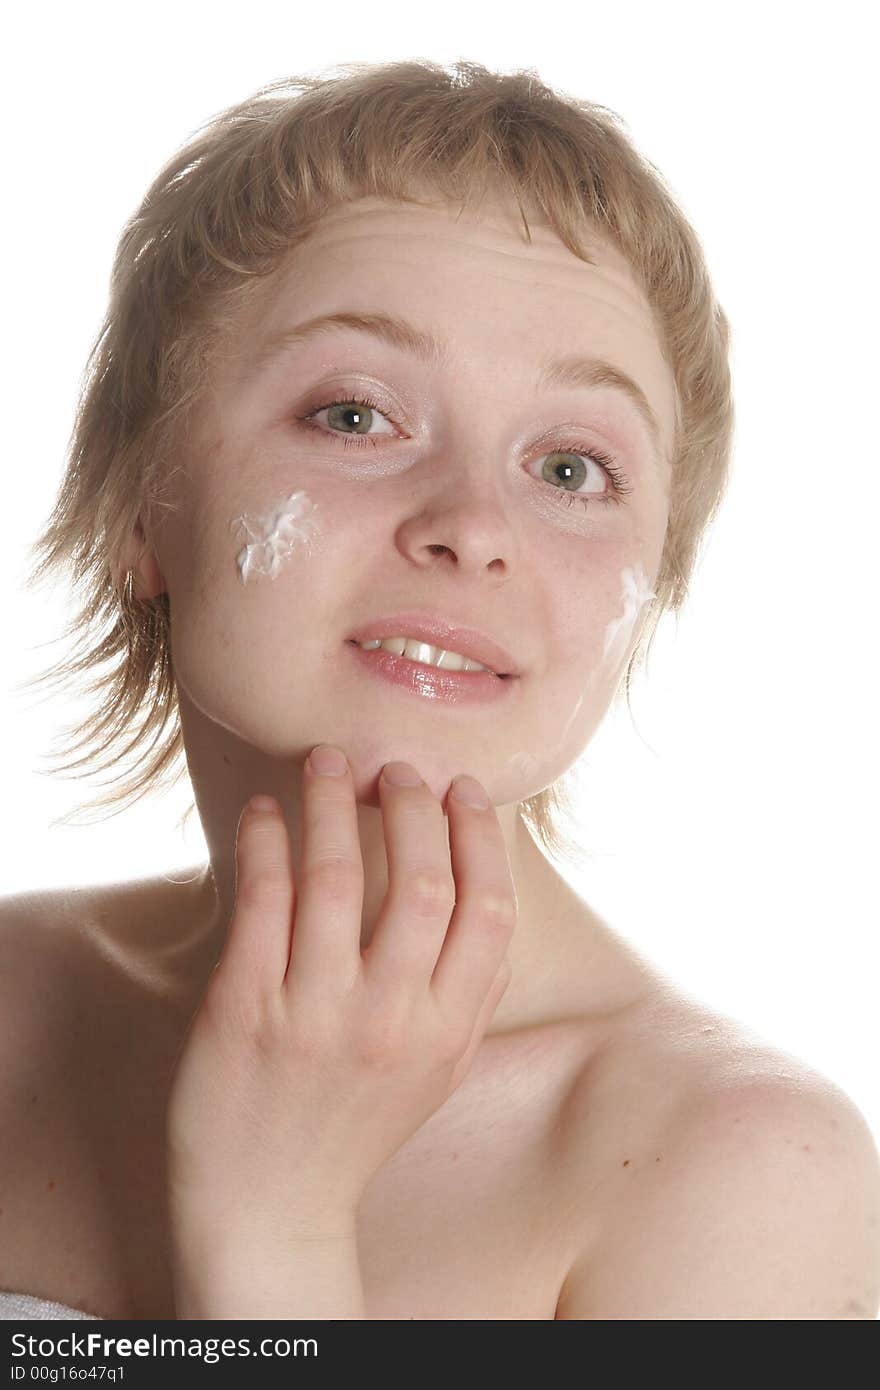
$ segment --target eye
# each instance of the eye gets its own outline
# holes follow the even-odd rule
[[[632,491],[628,478],[602,450],[578,441],[567,441],[560,444],[551,452],[540,456],[544,461],[541,471],[543,478],[555,488],[559,501],[565,505],[599,503],[605,505],[618,502]],[[323,434],[328,431],[311,423],[319,415],[327,411],[327,423],[331,432],[340,434],[344,446],[378,445],[377,437],[367,433],[375,415],[386,418],[378,403],[367,394],[356,397],[334,400],[312,410],[300,419]],[[589,461],[603,471],[611,485],[602,491],[580,492]],[[380,432],[386,436],[394,430]]]
[[[326,410],[328,417],[327,423],[333,432],[340,431],[344,438],[344,442],[365,443],[375,444],[375,437],[367,434],[374,415],[380,415],[385,418],[378,403],[365,395],[359,398],[336,399],[309,412],[302,420],[309,422]],[[349,426],[354,429],[355,434],[348,434]]]
[[[598,502],[603,505],[620,502],[621,497],[631,494],[632,489],[627,478],[606,453],[594,446],[587,446],[578,441],[560,444],[550,453],[540,456],[544,461],[540,472],[546,480],[564,484],[556,489],[561,495],[559,500],[566,504]],[[590,491],[583,493],[579,490],[585,480],[584,475],[589,473],[588,462],[603,470],[611,485],[600,492]]]

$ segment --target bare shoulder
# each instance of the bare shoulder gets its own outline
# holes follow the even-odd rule
[[[0,1104],[3,1169],[7,1184],[14,1180],[17,1154],[25,1161],[48,1128],[56,1138],[59,1096],[73,1097],[78,1079],[89,1065],[102,1032],[103,1017],[113,1009],[114,983],[96,955],[94,926],[98,916],[96,898],[90,889],[65,887],[22,892],[0,898],[0,1050],[3,1058]]]
[[[96,1057],[130,1027],[131,1007],[172,998],[176,968],[188,949],[185,930],[187,891],[169,880],[155,878],[112,884],[32,890],[0,897],[0,1037],[7,1094],[0,1095],[7,1118],[16,1090],[16,1076],[59,1078],[89,1051]]]
[[[69,925],[77,916],[75,904],[78,890],[37,890],[0,897],[0,1046],[4,1060],[3,1074],[7,1088],[14,1085],[16,1076],[34,1067],[44,1055],[51,1037],[64,1028],[66,1007],[83,953],[83,941]],[[1,1096],[5,1106],[13,1097],[7,1091]]]
[[[558,1319],[838,1320],[876,1318],[880,1304],[880,1155],[866,1119],[842,1089],[802,1060],[769,1044],[743,1025],[668,987],[653,991],[624,1022],[598,1062],[583,1072],[575,1095],[571,1171],[581,1173],[580,1195],[570,1213],[577,1246],[559,1297]]]
[[[153,1291],[162,1289],[159,1213],[163,1084],[172,1067],[187,1012],[169,985],[179,956],[174,936],[181,914],[162,913],[170,901],[154,894],[151,880],[134,883],[32,891],[0,898],[0,1183],[0,1289],[21,1290],[109,1316],[131,1316],[129,1249],[141,1251],[137,1274]]]
[[[176,969],[200,943],[211,891],[204,870],[197,868],[167,876],[159,875],[111,883],[27,891],[0,898],[0,951],[6,970],[47,972],[47,986],[56,978],[55,964],[64,965],[75,955],[84,968],[90,964],[102,989],[113,975],[121,982],[135,977],[144,985],[151,974],[155,980],[171,981]],[[60,970],[60,981],[66,982],[65,969]]]

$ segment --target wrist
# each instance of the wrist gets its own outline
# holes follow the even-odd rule
[[[276,1233],[272,1240],[258,1237],[253,1231],[237,1236],[228,1233],[221,1239],[177,1249],[173,1269],[177,1319],[346,1319],[366,1317],[355,1230],[340,1229],[334,1235],[324,1231],[282,1240]]]
[[[256,1212],[215,1213],[210,1221],[190,1208],[184,1217],[172,1221],[172,1263],[177,1319],[364,1317],[358,1258],[355,1211],[295,1210],[271,1221]]]

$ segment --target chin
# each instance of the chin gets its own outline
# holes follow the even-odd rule
[[[459,769],[454,770],[432,771],[423,766],[418,759],[401,752],[390,752],[379,761],[371,760],[369,764],[354,758],[340,741],[335,739],[324,739],[316,741],[335,743],[346,751],[351,765],[356,801],[360,805],[381,809],[379,782],[382,769],[388,761],[405,761],[414,766],[442,806],[446,815],[446,798],[453,778],[458,775]]]

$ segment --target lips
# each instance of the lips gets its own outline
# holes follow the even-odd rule
[[[477,629],[465,626],[430,613],[409,611],[378,617],[359,626],[349,634],[349,640],[360,642],[398,636],[414,638],[462,655],[480,663],[500,677],[518,677],[522,672],[511,654],[495,640]]]

